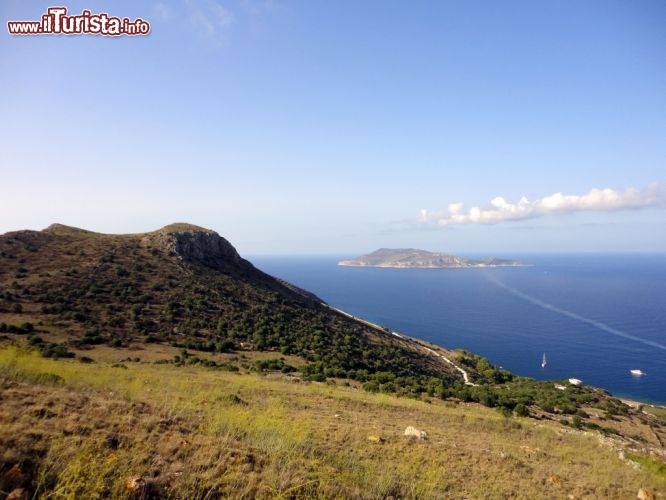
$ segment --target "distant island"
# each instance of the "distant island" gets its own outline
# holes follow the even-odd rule
[[[341,266],[362,267],[407,268],[473,268],[496,267],[520,267],[530,265],[522,262],[491,257],[482,259],[467,259],[462,257],[416,249],[395,249],[381,248],[371,253],[349,260],[344,260],[337,263]]]

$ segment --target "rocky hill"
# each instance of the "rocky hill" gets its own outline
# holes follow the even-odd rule
[[[465,268],[519,266],[524,266],[528,264],[516,261],[500,259],[492,257],[483,259],[467,259],[462,257],[416,249],[392,249],[382,248],[368,254],[353,259],[340,261],[337,265],[344,266],[368,267],[407,268]]]
[[[405,339],[394,336],[333,310],[312,294],[264,273],[242,258],[228,241],[213,231],[187,224],[173,224],[151,233],[123,235],[101,234],[57,224],[42,231],[17,231],[0,236],[0,321],[15,326],[28,323],[35,331],[31,333],[44,341],[48,353],[100,345],[127,348],[140,343],[161,343],[208,352],[243,350],[274,351],[303,358],[309,363],[305,371],[310,377],[345,376],[363,379],[377,372],[390,372],[403,377],[437,377],[452,381],[461,375],[435,356],[423,356],[423,350]]]

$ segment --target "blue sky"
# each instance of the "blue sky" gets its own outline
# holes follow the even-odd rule
[[[666,251],[666,213],[663,194],[666,172],[666,5],[663,1],[355,1],[209,0],[66,2],[69,13],[94,12],[149,21],[149,36],[12,36],[7,33],[7,20],[38,20],[52,3],[4,0],[0,6],[3,33],[0,37],[0,233],[24,228],[41,229],[55,221],[102,232],[144,232],[181,220],[217,230],[245,254],[367,252],[379,247],[412,247],[461,253],[568,251]]]

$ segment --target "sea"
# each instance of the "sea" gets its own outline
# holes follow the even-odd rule
[[[453,349],[464,349],[486,357],[494,364],[519,375],[544,380],[580,379],[587,384],[605,389],[617,396],[655,404],[666,404],[666,254],[627,254],[581,255],[513,255],[509,258],[531,264],[527,267],[444,269],[408,269],[341,267],[336,263],[353,255],[303,256],[254,256],[250,258],[256,267],[314,293],[330,305],[398,332]],[[642,370],[643,376],[632,375],[630,370]],[[540,366],[545,353],[546,367]]]

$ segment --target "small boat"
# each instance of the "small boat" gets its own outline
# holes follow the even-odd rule
[[[542,358],[541,367],[541,368],[545,368],[547,364],[546,355],[544,351]]]
[[[646,375],[646,373],[639,369],[634,369],[630,370],[630,373],[635,376],[641,376]]]

